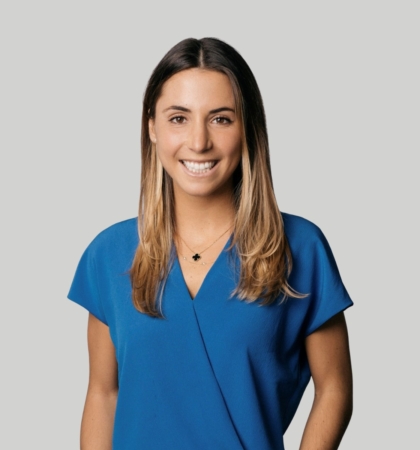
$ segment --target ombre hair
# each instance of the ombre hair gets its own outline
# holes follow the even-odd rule
[[[139,244],[130,270],[133,303],[137,310],[153,317],[163,317],[162,306],[162,296],[165,282],[174,259],[173,240],[175,229],[173,181],[161,164],[149,135],[149,119],[154,119],[156,104],[165,82],[175,74],[187,69],[198,68],[220,72],[229,78],[234,94],[237,114],[242,124],[242,159],[233,175],[234,196],[236,213],[230,250],[236,245],[240,266],[239,281],[231,295],[248,302],[260,301],[260,305],[267,305],[278,299],[282,301],[289,297],[303,297],[287,284],[292,268],[292,256],[284,231],[283,221],[275,198],[271,172],[265,114],[261,95],[253,73],[241,55],[227,43],[214,38],[193,39],[189,38],[178,43],[164,56],[151,75],[144,96],[142,116],[141,147],[141,184],[138,221]]]

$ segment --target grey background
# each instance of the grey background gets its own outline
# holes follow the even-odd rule
[[[346,313],[350,333],[355,383],[355,413],[340,449],[414,449],[418,444],[419,365],[417,332],[419,225],[418,173],[419,131],[419,9],[416,1],[286,2],[261,1],[247,5],[241,2],[101,2],[92,0],[60,2],[2,1],[0,13],[1,79],[0,88],[1,278],[1,402],[2,424],[0,447],[10,449],[36,448],[65,450],[78,448],[80,420],[87,386],[88,367],[86,341],[87,311],[65,299],[76,265],[85,247],[100,230],[119,221],[136,215],[139,190],[139,136],[142,93],[152,69],[171,46],[185,37],[218,36],[239,50],[254,71],[265,101],[277,198],[281,210],[306,217],[320,226],[330,242],[346,286],[356,305]],[[314,391],[310,385],[285,439],[287,450],[297,449]]]

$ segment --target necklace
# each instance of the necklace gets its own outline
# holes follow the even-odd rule
[[[203,261],[199,263],[194,261],[190,261],[186,256],[182,255],[181,255],[183,260],[190,264],[197,266],[197,264],[203,265],[210,265],[214,263],[214,261],[209,261],[205,262]]]
[[[191,249],[182,237],[178,234],[178,235],[182,241],[191,252],[193,253],[192,258],[194,262],[198,262],[201,258],[201,254],[203,253],[216,243],[217,241],[231,229],[233,225],[230,225],[230,227],[220,235],[217,239],[204,249],[199,252],[197,252]],[[191,262],[184,256],[182,256],[185,261]],[[203,262],[200,264],[204,265],[207,263]]]

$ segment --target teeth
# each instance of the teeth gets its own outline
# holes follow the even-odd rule
[[[206,172],[212,168],[216,163],[215,161],[209,162],[201,163],[186,161],[184,159],[183,163],[187,168],[189,170],[195,173],[202,173]]]

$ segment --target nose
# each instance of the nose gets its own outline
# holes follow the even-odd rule
[[[212,144],[208,128],[207,128],[206,124],[200,121],[195,121],[191,126],[189,131],[188,140],[188,145],[189,149],[195,152],[203,152],[212,148]]]

